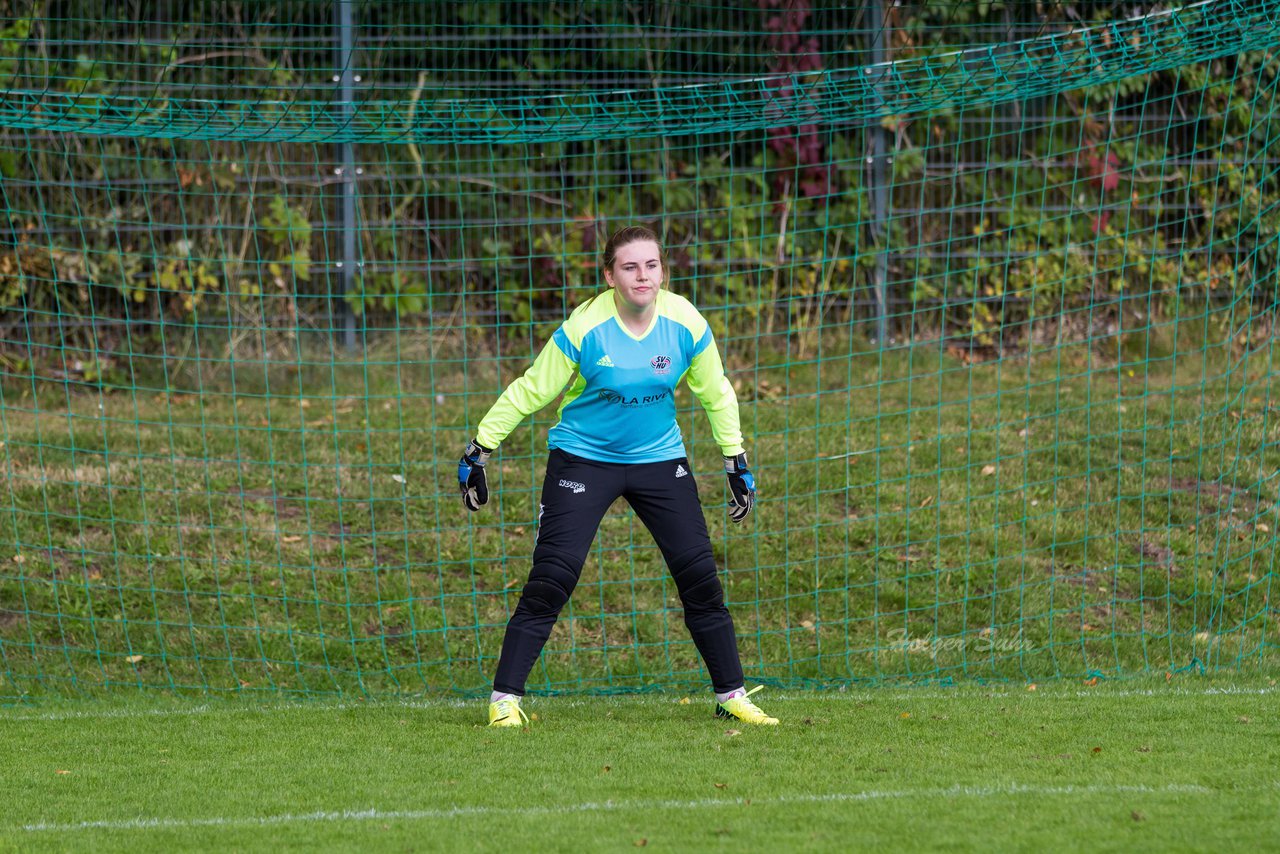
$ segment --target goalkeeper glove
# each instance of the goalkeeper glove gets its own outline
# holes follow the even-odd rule
[[[746,453],[733,456],[724,456],[724,464],[730,491],[729,507],[732,520],[738,523],[742,522],[752,510],[755,500],[756,490],[754,478],[748,467]]]
[[[458,479],[464,503],[468,510],[476,511],[488,502],[488,490],[485,466],[493,450],[483,447],[473,440],[468,442],[464,453],[459,462],[458,469]]]

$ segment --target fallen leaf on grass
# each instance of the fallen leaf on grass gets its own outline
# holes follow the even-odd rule
[[[1250,718],[1247,716],[1238,716],[1238,723],[1246,724],[1250,723]]]
[[[725,731],[725,735],[732,737],[740,735],[741,731],[734,729],[730,729]]]
[[[635,841],[634,844],[635,847],[643,847],[647,846],[648,842],[647,838],[642,838]]]
[[[67,775],[71,773],[69,770],[64,770],[58,769],[60,770],[55,770],[55,774],[62,775]]]
[[[911,717],[911,713],[907,712],[902,712],[900,715],[900,719],[907,719]]]
[[[725,789],[728,783],[718,782],[713,785],[718,789]]]
[[[1028,685],[1026,691],[1033,692],[1037,690],[1037,685],[1034,683]]]
[[[1102,747],[1098,746],[1094,746],[1096,747],[1093,747],[1091,752],[1094,754],[1098,754],[1102,752]]]
[[[1131,812],[1131,819],[1136,822],[1144,821],[1147,817],[1142,813],[1136,810]]]
[[[288,536],[282,537],[281,541],[284,543],[293,543],[300,542],[303,538],[300,536],[294,535],[292,536]]]
[[[679,700],[677,704],[684,705],[689,705],[691,702],[690,698],[684,697]]]
[[[1097,677],[1093,677],[1082,683],[1087,686],[1096,686],[1099,681]]]
[[[129,663],[140,663],[143,659],[143,655],[131,655],[133,656],[128,656],[125,660]]]

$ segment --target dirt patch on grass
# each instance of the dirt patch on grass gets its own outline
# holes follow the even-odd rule
[[[410,635],[410,630],[405,624],[384,625],[376,621],[368,621],[362,627],[365,637],[382,637],[389,643],[398,643],[407,639]]]
[[[1214,481],[1206,481],[1195,478],[1185,477],[1175,477],[1170,480],[1169,486],[1171,490],[1201,496],[1210,497],[1220,500],[1228,498],[1252,508],[1260,508],[1263,504],[1257,500],[1254,493],[1250,490]]]
[[[1137,549],[1140,555],[1149,562],[1168,569],[1171,574],[1176,574],[1176,568],[1174,563],[1175,551],[1144,539],[1139,542]]]
[[[28,559],[37,566],[43,564],[51,568],[51,578],[64,579],[71,577],[83,577],[92,581],[102,578],[102,564],[96,560],[92,560],[90,554],[75,548],[45,547],[28,553]]]
[[[263,490],[245,490],[238,495],[242,500],[263,502],[273,504],[276,518],[283,519],[292,519],[303,515],[305,499],[282,495]]]

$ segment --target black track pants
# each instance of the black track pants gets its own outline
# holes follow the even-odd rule
[[[543,486],[540,517],[531,573],[507,627],[493,689],[523,696],[526,680],[550,634],[558,616],[574,590],[601,519],[616,498],[625,497],[654,538],[672,574],[683,604],[685,623],[706,664],[716,692],[728,692],[744,685],[732,619],[725,604],[697,491],[687,459],[638,464],[615,464],[589,460],[552,449]]]

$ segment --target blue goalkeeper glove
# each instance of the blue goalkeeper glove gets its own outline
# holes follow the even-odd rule
[[[756,489],[754,478],[748,467],[747,455],[743,453],[735,456],[724,456],[724,464],[730,491],[729,509],[732,520],[736,523],[741,523],[751,511],[755,503]]]
[[[458,465],[458,478],[464,505],[471,511],[477,511],[488,502],[489,497],[485,466],[493,450],[482,446],[474,441],[469,441]]]

